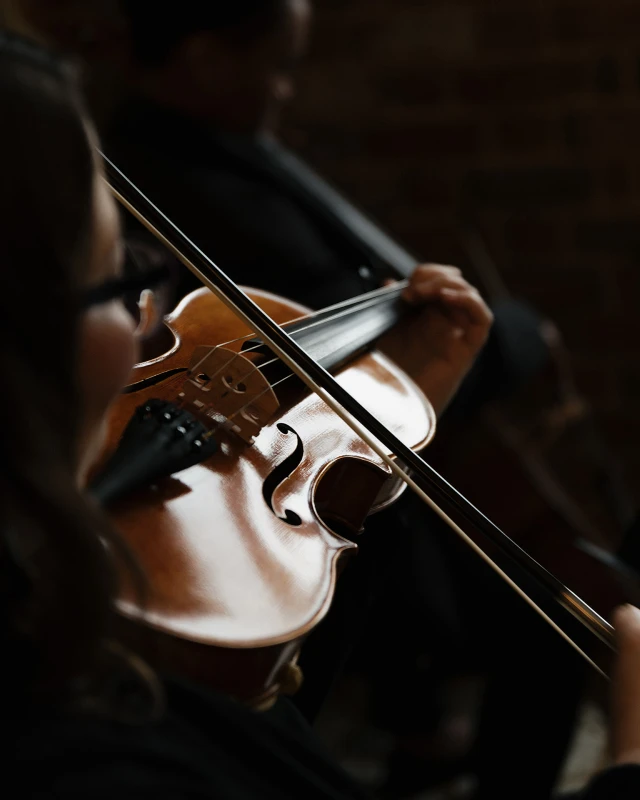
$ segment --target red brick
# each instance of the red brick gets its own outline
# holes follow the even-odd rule
[[[587,219],[577,225],[576,236],[578,247],[591,251],[596,250],[627,254],[634,259],[640,254],[640,216],[636,215],[617,218]]]
[[[556,252],[564,247],[567,237],[566,225],[554,220],[529,215],[529,216],[512,218],[506,223],[504,233],[506,242],[510,248],[516,252],[541,252],[545,253]]]
[[[616,269],[611,276],[621,294],[631,300],[637,302],[640,297],[640,271],[636,265]]]
[[[343,13],[339,15],[316,15],[316,21],[313,32],[313,41],[327,41],[331,43],[330,60],[361,58],[372,58],[376,40],[384,21],[374,15],[360,14],[353,16],[349,16]]]
[[[622,316],[625,317],[637,318],[640,301],[640,271],[635,260],[625,267],[614,267],[608,277],[612,285],[612,292],[616,298],[618,307]],[[637,337],[640,352],[640,329]],[[638,358],[638,364],[640,364],[640,358]]]
[[[408,72],[389,71],[381,74],[372,81],[372,88],[378,97],[389,106],[416,106],[431,105],[443,100],[447,94],[447,87],[444,79],[439,73],[417,74],[407,71]]]
[[[557,63],[543,63],[537,62],[486,67],[475,65],[461,71],[458,80],[459,95],[463,102],[476,105],[513,105],[524,106],[537,103],[570,99],[593,88],[595,77],[595,69],[593,65],[579,61],[566,61]]]
[[[596,89],[602,93],[614,94],[620,89],[621,80],[620,75],[620,66],[615,56],[603,56],[596,61],[595,69],[594,84]]]
[[[302,142],[308,158],[315,163],[331,158],[332,162],[339,162],[347,158],[354,158],[361,151],[361,142],[359,132],[350,130],[345,126],[341,132],[333,126],[314,125],[305,129],[301,132],[295,132],[293,136],[289,135],[286,138],[294,147]]]
[[[475,12],[465,0],[441,0],[437,2],[417,2],[400,9],[390,0],[386,0],[388,11],[379,13],[382,24],[374,46],[375,60],[383,60],[389,65],[408,65],[419,71],[427,64],[454,62],[461,59],[473,58],[476,50],[475,31]]]
[[[478,47],[495,50],[500,49],[536,49],[544,44],[546,35],[545,19],[539,8],[525,8],[521,6],[515,9],[486,10],[479,14],[478,33]]]
[[[584,315],[603,317],[603,309],[601,301],[602,278],[596,271],[578,270],[565,267],[552,261],[539,258],[536,265],[529,263],[526,269],[515,267],[514,272],[517,280],[518,292],[558,321],[567,320],[570,326],[575,322],[576,327],[582,330]],[[520,258],[525,251],[520,251]]]
[[[590,3],[587,7],[584,2],[574,2],[570,4],[563,4],[555,10],[552,21],[551,34],[556,40],[565,43],[594,44],[611,43],[616,45],[629,41],[635,44],[640,34],[640,5],[634,0],[615,0],[615,2]]]
[[[453,205],[455,201],[455,182],[448,176],[436,176],[432,172],[412,169],[400,179],[400,189],[404,198],[413,205],[420,208],[440,208]]]
[[[568,343],[579,352],[605,357],[615,354],[616,358],[638,360],[638,321],[634,318],[590,313],[581,318],[572,316],[565,327]],[[573,306],[570,295],[565,299]]]
[[[600,414],[599,417],[601,428],[604,434],[610,441],[619,443],[619,446],[624,446],[625,442],[635,454],[635,465],[640,467],[640,449],[637,444],[640,440],[640,419],[638,415],[626,414]]]
[[[633,181],[628,167],[623,164],[618,164],[605,167],[600,174],[599,182],[606,196],[613,199],[618,198],[626,199],[633,193]]]
[[[437,159],[453,156],[472,156],[479,150],[479,131],[475,124],[467,122],[457,123],[435,123],[417,126],[392,127],[385,129],[373,130],[364,136],[364,147],[367,155],[376,158],[392,158],[398,160],[413,158]]]
[[[631,406],[640,407],[640,364],[626,366],[622,371],[622,399],[624,403],[628,403]],[[640,438],[639,441],[639,451],[640,449]]]
[[[513,116],[497,123],[496,128],[498,147],[505,152],[524,153],[535,155],[560,138],[560,127],[556,119],[527,116]]]
[[[98,0],[88,3],[83,0],[20,0],[16,5],[23,10],[27,20],[37,19],[39,28],[53,41],[63,48],[73,50],[85,57],[97,61],[108,58],[122,66],[127,65],[128,49],[127,28],[120,13],[118,0]]]
[[[550,208],[583,203],[589,198],[592,188],[592,176],[587,168],[555,166],[539,162],[537,166],[470,170],[466,177],[466,188],[469,198],[479,206],[504,209]]]
[[[619,407],[620,390],[618,384],[616,369],[605,361],[597,362],[590,358],[579,364],[578,359],[572,358],[572,368],[577,388],[593,405],[597,409],[605,412],[614,410]]]
[[[294,106],[287,109],[285,113],[287,118],[291,117],[310,129],[317,126],[325,128],[332,126],[337,136],[345,125],[363,118],[371,108],[373,103],[372,97],[363,89],[361,78],[356,70],[345,70],[341,63],[308,65],[298,77],[298,92]]]
[[[640,141],[640,107],[630,108],[621,110],[615,109],[607,109],[606,114],[600,109],[573,115],[565,120],[565,126],[569,124],[573,127],[571,141],[574,147],[582,150],[599,152],[607,156],[628,150],[634,151]]]
[[[466,262],[467,254],[462,248],[458,232],[455,225],[442,223],[433,221],[430,214],[419,212],[413,207],[405,207],[397,206],[381,221],[394,237],[420,258],[438,263],[462,265]]]

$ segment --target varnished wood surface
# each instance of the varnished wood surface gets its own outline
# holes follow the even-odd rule
[[[130,498],[114,512],[114,520],[148,576],[150,591],[142,613],[130,588],[123,590],[120,605],[126,615],[134,618],[144,613],[145,622],[159,631],[199,643],[236,648],[264,647],[291,641],[305,635],[326,613],[334,591],[338,558],[356,546],[331,530],[319,519],[319,496],[324,517],[341,521],[356,531],[370,507],[388,502],[398,491],[397,482],[388,478],[388,468],[317,396],[308,394],[265,426],[251,447],[231,435],[223,437],[221,450],[211,459]],[[417,449],[426,445],[434,431],[433,411],[421,392],[381,354],[369,354],[338,373],[338,381],[407,444]],[[136,383],[158,373],[188,366],[195,347],[230,342],[248,331],[208,290],[202,289],[186,298],[167,321],[177,340],[169,355],[136,366],[130,383]],[[273,509],[282,517],[286,508],[300,516],[301,524],[294,527],[276,516],[262,497],[263,480],[296,447],[295,435],[282,433],[276,425],[283,422],[295,430],[304,444],[304,456],[298,468],[276,489]],[[137,405],[153,397],[175,398],[185,377],[179,375],[151,388],[122,396],[112,412],[110,442],[112,448]],[[304,315],[304,308],[263,292],[251,291],[252,298],[279,323]],[[228,346],[238,350],[240,341]]]

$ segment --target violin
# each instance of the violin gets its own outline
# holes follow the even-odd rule
[[[114,520],[148,578],[149,588],[144,610],[145,621],[163,634],[219,648],[261,651],[268,647],[274,661],[255,685],[235,665],[220,688],[242,698],[261,696],[269,689],[268,679],[328,611],[339,569],[356,548],[353,542],[369,514],[392,503],[405,488],[368,446],[315,395],[305,392],[294,374],[275,371],[272,357],[249,345],[251,331],[205,287],[188,295],[165,321],[176,342],[167,354],[136,366],[129,386],[112,411],[109,441],[117,444],[137,408],[150,409],[163,400],[176,401],[175,424],[188,425],[184,411],[203,421],[202,437],[214,432],[216,449],[205,461],[125,497],[114,509]],[[435,429],[435,414],[420,390],[383,355],[373,352],[355,358],[338,372],[337,381],[412,449],[420,450],[430,441]],[[309,353],[331,363],[358,338],[357,314],[343,310],[319,319],[297,305],[264,292],[247,289],[247,295],[277,323],[300,320],[285,327],[296,340],[306,342]],[[127,616],[137,616],[135,587],[129,586],[121,597],[120,606]],[[341,337],[340,328],[353,319],[354,328]],[[223,678],[216,658],[216,680]],[[194,663],[209,664],[209,659],[196,658]]]
[[[435,433],[435,413],[417,386],[388,359],[371,349],[377,339],[408,311],[400,299],[403,284],[390,286],[314,314],[280,297],[254,290],[242,291],[183,234],[104,156],[108,185],[118,200],[203,281],[204,287],[185,298],[164,321],[174,341],[167,353],[137,365],[129,385],[112,411],[107,449],[94,486],[148,579],[143,593],[125,569],[119,603],[125,633],[152,662],[201,680],[258,708],[297,686],[296,658],[305,637],[328,611],[339,571],[356,550],[355,540],[367,516],[395,501],[408,485],[601,673],[597,660],[564,631],[568,616],[580,622],[589,646],[615,647],[611,625],[525,552],[429,466],[420,455]]]

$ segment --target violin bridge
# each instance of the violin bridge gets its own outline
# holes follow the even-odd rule
[[[198,413],[212,418],[250,444],[279,408],[279,402],[271,385],[258,366],[243,354],[221,347],[200,346],[194,349],[189,369],[189,375],[183,384],[179,399],[193,406]]]

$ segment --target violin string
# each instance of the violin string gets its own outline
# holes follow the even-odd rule
[[[402,280],[386,286],[380,287],[367,293],[340,302],[327,307],[316,312],[303,319],[312,319],[320,315],[322,316],[320,322],[324,321],[324,315],[328,312],[340,312],[331,315],[328,319],[338,319],[343,316],[349,316],[356,309],[371,307],[387,301],[389,296],[401,294],[409,284],[409,280]]]
[[[380,289],[374,290],[367,294],[360,296],[367,302],[360,302],[360,298],[350,299],[329,307],[317,313],[322,315],[320,319],[314,319],[314,315],[307,317],[312,321],[298,329],[297,333],[302,333],[324,324],[349,316],[353,311],[353,307],[357,306],[357,310],[365,310],[387,302],[389,295],[399,295],[409,283],[405,280]],[[199,367],[216,349],[250,339],[257,334],[250,333],[243,336],[214,346],[202,358],[190,371],[192,375]],[[218,370],[212,378],[231,365],[238,355],[249,353],[262,347],[262,342],[244,350],[238,351],[229,361]],[[338,310],[338,313],[326,316],[326,311]],[[280,359],[277,358],[267,363],[271,364]]]
[[[294,376],[294,373],[290,373],[272,384],[270,384],[250,401],[227,417],[230,420],[234,419],[238,414],[241,414],[263,396],[267,393]]]
[[[246,380],[257,371],[262,371],[262,369],[279,361],[278,357],[275,357],[264,363],[257,365],[252,364],[252,368],[242,375],[236,383],[238,385]],[[210,383],[221,373],[228,370],[229,366],[235,361],[237,357],[249,351],[242,351],[235,354],[217,370],[210,376],[205,376],[208,378],[207,382]],[[200,365],[205,361],[208,356],[204,356],[193,368],[189,370],[186,377],[192,376],[197,370]],[[281,381],[267,387],[267,391]],[[286,377],[290,377],[295,373],[291,373]],[[229,388],[234,388],[230,386]]]
[[[238,356],[243,356],[262,347],[262,342],[249,348],[237,352],[210,377],[210,381],[227,368],[235,361]],[[256,371],[261,371],[265,368],[278,362],[284,363],[277,356],[265,362],[255,365],[248,372],[241,376],[239,382],[243,382]],[[256,334],[249,334],[216,346],[209,353],[218,348],[250,338]],[[331,318],[319,320],[314,323],[299,329],[299,332],[304,332],[311,328],[333,319]],[[269,385],[258,397],[283,382],[281,379]],[[209,355],[205,355],[190,371],[192,375],[197,369],[206,359]],[[295,374],[292,370],[286,377],[293,377]],[[403,281],[402,285],[409,282]],[[365,308],[370,307],[365,304]]]
[[[212,353],[221,348],[226,348],[226,346],[250,338],[256,334],[249,334],[243,337],[213,346],[189,371],[192,375],[200,366]],[[259,343],[245,350],[238,351],[214,374],[216,375],[227,367],[231,365],[236,358],[241,355],[244,355],[260,348],[262,345]]]
[[[283,325],[285,329],[291,324],[308,320],[309,323],[300,327],[297,332],[302,333],[327,322],[336,320],[350,315],[356,307],[360,310],[368,309],[387,302],[390,295],[399,295],[408,285],[409,281],[405,280],[380,288],[358,297],[349,299],[325,308],[307,316]],[[254,337],[256,333],[250,333],[241,337],[219,344],[220,348]],[[339,312],[326,317],[328,311],[338,311]],[[259,343],[256,347],[262,346]]]
[[[231,421],[240,414],[241,414],[263,396],[267,393],[294,376],[294,373],[290,373],[278,381],[269,385],[249,402],[225,418],[229,421]],[[224,424],[216,421],[213,427],[202,434],[202,438],[208,439],[215,435],[218,430],[223,427]]]

